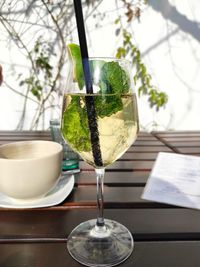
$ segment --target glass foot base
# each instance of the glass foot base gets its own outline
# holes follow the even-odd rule
[[[67,246],[69,252],[72,257],[79,262],[84,265],[89,266],[101,267],[106,266],[113,266],[118,264],[126,260],[131,254],[133,250],[134,244],[132,236],[128,229],[124,226],[115,221],[105,219],[105,227],[99,227],[95,226],[97,221],[94,219],[82,223],[75,228],[71,233],[68,239]]]

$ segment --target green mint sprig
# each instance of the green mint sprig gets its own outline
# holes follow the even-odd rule
[[[88,123],[87,118],[86,109],[82,108],[81,105],[79,96],[71,96],[71,101],[68,107],[64,112],[62,119],[62,131],[64,139],[72,146],[72,148],[78,151],[89,151],[91,150],[91,146],[88,128]]]
[[[123,104],[121,99],[121,95],[129,92],[130,88],[130,80],[128,76],[118,62],[110,61],[112,62],[106,62],[102,60],[94,60],[90,62],[90,69],[92,74],[97,65],[99,69],[100,73],[100,77],[98,80],[96,85],[99,87],[99,92],[94,98],[95,104],[95,108],[97,116],[102,118],[111,116],[112,115],[123,109]],[[62,130],[64,137],[75,150],[80,151],[91,151],[91,145],[88,127],[87,114],[84,96],[73,96],[72,94],[70,103],[64,112],[63,117]],[[70,52],[73,60],[74,66],[74,80],[77,81],[80,90],[84,88],[83,70],[80,55],[81,57],[79,46],[73,44],[70,48],[76,50]]]

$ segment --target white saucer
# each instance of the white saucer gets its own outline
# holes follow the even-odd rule
[[[60,178],[60,179],[58,183],[47,195],[42,198],[38,199],[28,202],[18,201],[11,198],[1,193],[0,194],[0,207],[9,208],[18,208],[16,209],[23,208],[38,208],[52,206],[56,205],[60,203],[69,195],[73,188],[74,184],[74,175],[65,175]]]

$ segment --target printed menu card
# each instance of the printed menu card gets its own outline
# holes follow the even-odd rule
[[[200,209],[200,157],[187,155],[181,155],[172,153],[168,153],[160,152],[157,158],[154,166],[152,170],[149,178],[145,187],[142,195],[142,199],[174,205],[191,208]]]

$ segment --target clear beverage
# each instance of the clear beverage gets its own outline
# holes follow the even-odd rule
[[[115,161],[124,154],[124,153],[131,145],[135,140],[137,136],[139,126],[138,125],[138,118],[136,98],[134,94],[119,95],[109,94],[105,95],[95,94],[91,97],[93,97],[95,105],[97,124],[98,128],[99,140],[101,154],[103,166],[107,166]],[[77,151],[84,161],[93,166],[96,167],[94,162],[90,139],[90,134],[88,124],[86,106],[85,100],[86,94],[65,94],[64,101],[62,119],[62,124],[61,128],[63,136],[72,148]],[[74,119],[70,121],[70,117]]]

